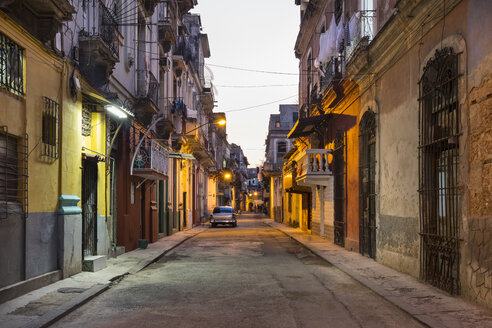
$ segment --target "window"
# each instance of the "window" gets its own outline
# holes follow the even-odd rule
[[[42,155],[45,156],[56,159],[58,159],[59,143],[59,104],[56,102],[46,97],[44,99],[44,110],[42,116],[42,143],[43,141]]]
[[[90,136],[92,127],[92,112],[96,112],[96,105],[86,103],[82,103],[82,136],[86,136],[84,137]]]
[[[27,212],[27,137],[22,138],[9,134],[6,127],[0,127],[0,219],[6,219],[12,214],[21,214],[23,211],[24,217]]]
[[[286,153],[286,146],[287,148],[286,142],[285,142],[281,141],[283,142],[278,142],[277,147],[277,152],[280,153]]]
[[[435,286],[454,294],[460,294],[459,264],[460,212],[460,194],[458,182],[459,142],[460,133],[458,95],[458,56],[450,47],[436,51],[435,57],[426,64],[420,83],[420,91],[419,104],[420,109],[419,122],[419,177],[421,253],[421,278]]]
[[[275,121],[275,127],[278,127],[276,128],[280,127],[280,122],[279,121]]]
[[[24,82],[23,78],[24,64],[24,50],[4,34],[0,33],[0,87],[7,89],[8,91],[18,95],[24,95]]]

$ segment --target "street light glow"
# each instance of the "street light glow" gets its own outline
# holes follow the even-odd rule
[[[220,120],[216,123],[221,126],[222,126],[226,124],[226,120],[224,119]]]
[[[254,194],[256,197],[258,193],[256,192],[254,192]]]
[[[109,105],[111,106],[106,106],[107,111],[111,113],[119,118],[127,118],[128,116],[124,111],[119,108],[115,106]]]
[[[227,172],[224,174],[224,178],[226,179],[230,179],[231,178],[231,174]]]

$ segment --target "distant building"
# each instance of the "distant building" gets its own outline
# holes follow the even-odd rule
[[[281,208],[282,186],[282,177],[281,179],[282,166],[285,161],[283,158],[293,147],[292,140],[286,137],[298,119],[298,104],[287,104],[279,106],[279,114],[270,114],[269,128],[266,140],[265,161],[263,167],[263,174],[266,178],[263,184],[267,188],[264,198],[270,217],[275,220],[281,222]]]

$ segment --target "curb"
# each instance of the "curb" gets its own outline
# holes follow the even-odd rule
[[[32,321],[25,326],[27,328],[42,328],[50,326],[52,324],[68,314],[87,302],[105,291],[110,288],[109,284],[97,284],[74,298],[68,302],[59,306],[55,309],[43,315],[34,321]]]
[[[312,252],[319,257],[334,266],[378,295],[390,303],[394,305],[409,315],[417,321],[427,327],[436,328],[443,327],[442,323],[417,310],[406,302],[398,299],[398,298],[388,294],[379,287],[361,276],[353,272],[342,264],[341,263],[333,262],[326,258],[325,255],[313,247],[304,243],[294,236],[274,226],[268,222],[265,222],[266,225],[283,233]]]
[[[116,281],[120,281],[128,275],[137,273],[153,263],[157,261],[168,253],[188,240],[207,230],[206,228],[198,232],[187,236],[170,247],[157,255],[141,261],[124,273],[115,276],[110,279],[110,283],[106,284],[96,284],[71,300],[46,313],[37,319],[28,323],[25,327],[28,328],[42,328],[47,327],[53,324],[92,299],[109,289]]]

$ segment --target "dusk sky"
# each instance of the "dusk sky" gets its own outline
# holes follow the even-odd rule
[[[265,140],[268,129],[269,114],[278,113],[279,104],[298,103],[298,61],[294,55],[294,47],[299,27],[299,7],[295,5],[293,0],[257,0],[241,1],[219,0],[201,0],[192,12],[201,14],[203,33],[208,34],[211,52],[211,57],[205,61],[214,74],[213,82],[217,90],[215,97],[217,103],[216,112],[226,112],[228,140],[241,146],[251,166],[255,166],[264,161]],[[291,74],[274,74],[232,69],[236,68]],[[232,68],[218,67],[213,65],[227,66]]]

